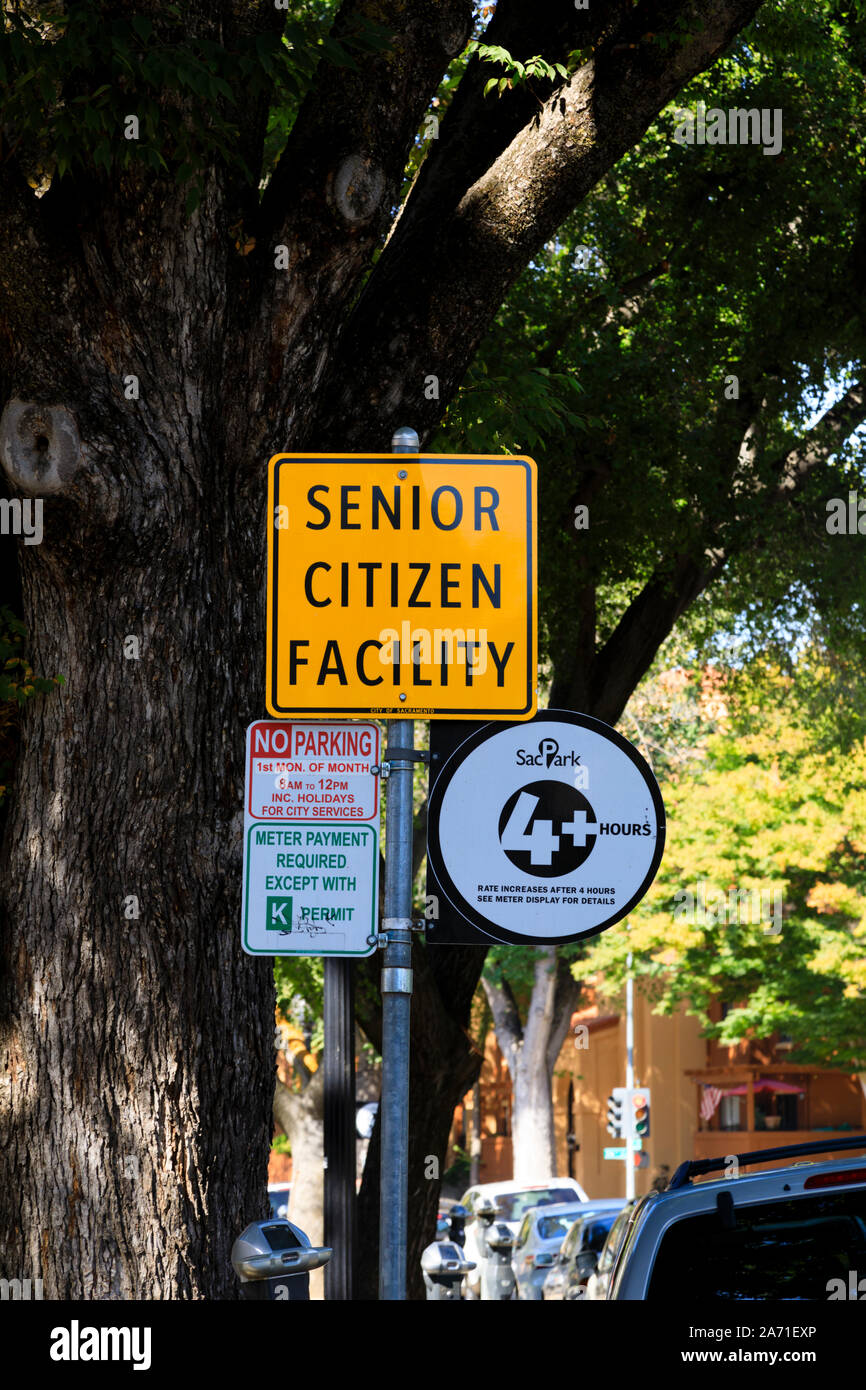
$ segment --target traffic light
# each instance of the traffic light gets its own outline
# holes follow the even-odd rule
[[[607,1132],[617,1139],[623,1136],[626,1119],[625,1108],[626,1092],[625,1088],[615,1088],[608,1098],[607,1105]]]
[[[626,1137],[643,1140],[649,1137],[650,1131],[650,1092],[648,1088],[633,1088],[628,1093],[626,1109]]]

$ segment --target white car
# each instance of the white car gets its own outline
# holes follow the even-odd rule
[[[478,1221],[475,1215],[475,1207],[482,1198],[487,1197],[496,1202],[499,1212],[497,1220],[507,1225],[513,1234],[517,1235],[523,1218],[530,1209],[543,1205],[585,1202],[589,1200],[581,1185],[571,1178],[551,1178],[546,1182],[535,1184],[520,1183],[513,1180],[482,1184],[469,1189],[461,1199],[469,1214],[467,1219],[465,1250],[467,1259],[475,1262],[476,1267],[464,1280],[464,1298],[480,1299],[484,1257],[478,1241]]]

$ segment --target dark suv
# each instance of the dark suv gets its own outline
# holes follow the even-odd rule
[[[695,1183],[693,1178],[733,1166],[736,1171],[751,1164],[790,1160],[832,1151],[866,1148],[866,1136],[790,1146],[681,1164],[665,1191],[648,1195],[636,1203],[616,1259],[607,1296],[610,1300],[742,1301],[855,1299],[866,1292],[866,1162],[862,1157],[788,1163],[773,1170]]]

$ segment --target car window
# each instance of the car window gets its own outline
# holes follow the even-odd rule
[[[847,1291],[849,1270],[866,1270],[866,1188],[743,1206],[734,1205],[734,1228],[726,1228],[716,1211],[678,1220],[664,1235],[655,1260],[647,1299],[669,1299],[675,1288],[678,1300],[828,1300],[831,1280],[840,1279]]]
[[[579,1219],[573,1223],[569,1230],[561,1248],[561,1252],[563,1259],[567,1259],[571,1257],[579,1246],[583,1230],[585,1223],[584,1219]]]
[[[500,1219],[513,1222],[521,1219],[531,1209],[540,1206],[571,1202],[575,1200],[574,1188],[551,1188],[539,1189],[497,1194],[495,1200],[500,1210]]]
[[[524,1219],[520,1228],[516,1242],[516,1248],[520,1248],[525,1244],[529,1237],[532,1223],[531,1216],[527,1215]]]
[[[607,1237],[616,1218],[617,1213],[612,1213],[608,1216],[599,1218],[591,1223],[585,1224],[583,1248],[598,1253],[603,1249]]]
[[[598,1266],[599,1273],[606,1272],[612,1267],[619,1243],[627,1224],[630,1212],[630,1208],[624,1208],[617,1216],[608,1234]]]
[[[540,1216],[538,1220],[538,1232],[541,1240],[552,1240],[558,1237],[562,1240],[567,1232],[573,1219],[573,1213],[562,1216],[552,1216],[548,1217]]]
[[[610,1297],[615,1298],[615,1288],[618,1284],[629,1257],[630,1250],[634,1245],[646,1209],[651,1208],[657,1197],[657,1193],[650,1193],[630,1203],[626,1209],[626,1221],[624,1229],[617,1235],[616,1247],[613,1251],[613,1262],[610,1278]]]

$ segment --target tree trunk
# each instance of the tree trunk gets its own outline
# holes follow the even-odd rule
[[[313,1245],[322,1245],[324,1241],[324,1169],[324,1068],[321,1063],[301,1092],[294,1092],[278,1079],[274,1099],[274,1116],[288,1137],[292,1154],[292,1178],[288,1217],[306,1233]],[[324,1299],[324,1271],[320,1268],[310,1274],[310,1294],[312,1299]]]
[[[25,612],[36,669],[65,675],[62,691],[27,705],[3,855],[2,1032],[6,1093],[2,1107],[0,1225],[6,1234],[5,1265],[14,1273],[43,1279],[46,1298],[98,1300],[237,1297],[229,1249],[243,1225],[261,1216],[271,1123],[273,982],[271,964],[238,951],[244,726],[257,710],[250,692],[259,667],[259,571],[249,565],[264,527],[258,521],[254,545],[237,517],[232,535],[225,500],[230,485],[183,403],[163,380],[152,384],[152,423],[113,455],[117,472],[130,475],[130,489],[112,498],[122,518],[102,507],[89,514],[50,494],[54,464],[76,466],[75,450],[59,434],[66,412],[51,419],[37,410],[12,443],[19,482],[29,458],[44,458],[45,544],[21,550]],[[98,429],[102,452],[117,420],[107,412]],[[173,484],[159,467],[180,459]]]
[[[470,1145],[470,1159],[469,1186],[476,1186],[480,1181],[481,1174],[482,1140],[481,1089],[480,1083],[477,1079],[472,1089],[473,1102],[472,1107],[472,1119]]]
[[[521,1045],[517,1053],[513,1082],[514,1092],[513,1115],[513,1174],[515,1181],[538,1182],[555,1175],[555,1154],[553,1144],[553,1112],[550,1076],[547,1065],[547,1049],[553,1025],[557,970],[556,947],[538,948],[535,962],[533,987]]]

